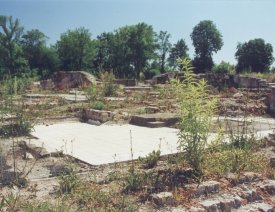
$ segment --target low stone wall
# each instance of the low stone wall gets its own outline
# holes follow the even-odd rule
[[[50,79],[46,80],[44,80],[40,81],[40,83],[41,89],[46,90],[50,90],[54,88],[54,84],[52,80]]]
[[[78,112],[76,115],[79,119],[80,118],[82,121],[89,122],[89,120],[97,121],[101,123],[107,122],[108,121],[113,120],[114,115],[115,114],[110,111],[101,110],[89,109],[83,109],[83,110]]]
[[[274,116],[275,114],[275,89],[272,89],[270,94],[268,94],[268,99],[267,97],[268,101],[268,113]]]
[[[246,76],[234,75],[233,79],[234,83],[238,86],[236,87],[243,88],[259,88],[260,86],[260,81],[263,80],[259,78]]]
[[[69,89],[69,88],[86,87],[96,82],[96,78],[92,75],[86,72],[80,71],[61,71],[54,73],[52,80],[54,84],[54,87],[60,90]]]
[[[115,83],[118,84],[126,86],[136,86],[137,85],[137,81],[134,79],[117,79],[116,78]]]

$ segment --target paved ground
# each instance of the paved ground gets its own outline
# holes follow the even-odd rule
[[[69,154],[81,160],[93,165],[97,165],[122,161],[126,161],[131,159],[131,139],[132,141],[133,158],[135,159],[140,156],[144,156],[153,151],[160,149],[162,155],[169,154],[177,152],[178,130],[171,128],[149,128],[136,126],[127,124],[125,125],[106,125],[96,126],[84,123],[76,122],[65,122],[61,123],[57,123],[48,126],[44,125],[39,125],[35,126],[32,135],[38,138],[31,141],[38,146],[44,145],[48,152],[53,152],[57,150],[62,150],[67,154]],[[272,133],[275,122],[271,119],[266,119],[260,118],[252,120],[262,126],[256,130],[256,137],[259,138],[266,136],[270,133]],[[210,135],[209,141],[216,137],[214,133]]]
[[[170,128],[148,128],[131,125],[106,125],[96,126],[78,122],[67,122],[63,123],[59,123],[47,126],[45,125],[36,125],[32,134],[39,139],[31,141],[38,146],[42,145],[50,152],[62,149],[64,152],[82,160],[90,164],[96,165],[110,163],[117,161],[125,161],[131,159],[131,141],[132,139],[133,158],[135,159],[140,156],[144,156],[151,152],[160,148],[162,154],[177,153],[177,130]]]

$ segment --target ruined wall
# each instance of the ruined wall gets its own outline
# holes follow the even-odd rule
[[[53,74],[52,80],[55,88],[62,90],[72,88],[82,87],[86,87],[94,83],[95,83],[96,79],[94,76],[86,72],[80,71],[60,71]]]

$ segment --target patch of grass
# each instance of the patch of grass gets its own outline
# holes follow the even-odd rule
[[[139,157],[138,160],[142,163],[144,168],[152,168],[156,166],[158,161],[160,157],[160,150],[155,151],[154,149],[153,151],[146,156],[144,157]]]
[[[92,106],[92,109],[99,110],[103,110],[104,108],[104,103],[100,101],[95,101]]]
[[[244,171],[250,171],[263,173],[267,171],[269,164],[268,159],[262,154],[243,149],[232,148],[230,149],[225,149],[220,151],[212,152],[210,151],[204,156],[203,165],[206,175],[214,176],[218,176],[220,177],[229,172],[239,174]]]
[[[68,175],[61,175],[58,177],[59,189],[60,194],[71,193],[75,191],[79,186],[80,185],[80,181],[77,176],[75,171],[73,170],[71,170]]]

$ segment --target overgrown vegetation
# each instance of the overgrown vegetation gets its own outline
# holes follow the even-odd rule
[[[193,68],[189,59],[185,58],[186,59],[179,59],[179,64],[180,64],[185,75],[185,79],[182,83],[178,80],[173,81],[173,84],[177,98],[180,104],[180,115],[181,121],[177,124],[180,130],[179,135],[179,147],[182,152],[186,155],[186,159],[189,163],[198,173],[200,176],[202,173],[202,162],[204,157],[207,141],[208,136],[209,134],[213,116],[215,112],[216,106],[216,98],[209,98],[207,91],[207,85],[205,81],[201,80],[197,81],[194,77]]]
[[[156,166],[158,161],[160,157],[160,150],[155,151],[154,149],[153,151],[148,154],[147,156],[143,157],[139,157],[139,161],[142,163],[144,168],[152,168]]]

